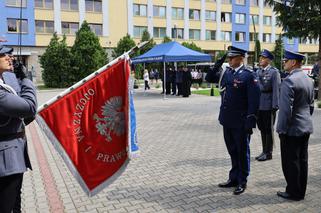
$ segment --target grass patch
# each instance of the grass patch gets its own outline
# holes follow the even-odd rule
[[[321,101],[318,101],[317,103],[317,107],[320,108],[321,108]]]
[[[40,90],[51,90],[60,89],[64,89],[62,88],[54,88],[48,87],[44,85],[37,85],[37,89]]]
[[[205,89],[203,90],[198,90],[192,91],[192,95],[193,94],[205,95],[210,96],[211,92],[211,89]],[[214,96],[218,96],[220,95],[219,92],[218,88],[214,88]]]

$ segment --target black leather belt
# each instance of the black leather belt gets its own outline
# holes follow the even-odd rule
[[[272,93],[272,91],[261,91],[261,93]]]
[[[19,138],[25,138],[25,133],[24,131],[22,132],[15,133],[9,134],[0,134],[0,142],[11,140]]]

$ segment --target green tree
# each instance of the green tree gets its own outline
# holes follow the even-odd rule
[[[259,62],[259,57],[261,56],[259,56],[261,52],[261,45],[259,40],[257,38],[255,41],[255,46],[254,57],[254,61],[252,62],[256,63],[254,62]]]
[[[166,35],[163,39],[162,43],[167,43],[173,41],[167,36]]]
[[[151,41],[149,43],[144,46],[144,47],[139,50],[139,55],[141,55],[145,53],[154,47],[156,44],[153,39],[152,37],[151,39],[149,32],[146,30],[144,30],[142,35],[141,42],[147,41]]]
[[[135,41],[131,38],[129,34],[128,34],[122,38],[118,41],[117,46],[113,51],[112,55],[113,57],[117,57],[128,51],[133,47],[136,46]]]
[[[275,41],[275,46],[273,54],[274,54],[274,58],[273,62],[274,66],[280,70],[282,70],[282,61],[284,48],[282,38],[282,36],[278,36],[280,37]]]
[[[70,86],[69,80],[71,73],[71,56],[70,51],[66,43],[66,39],[65,35],[60,42],[56,33],[54,33],[49,45],[44,53],[40,58],[40,63],[42,70],[42,77],[46,86],[49,87],[63,88],[64,87]]]
[[[189,43],[187,42],[183,42],[182,45],[190,49],[200,52],[202,52],[202,49],[193,42]]]
[[[290,38],[296,37],[303,38],[321,38],[321,13],[320,15],[321,7],[321,0],[311,0],[307,1],[299,0],[291,0],[283,1],[285,4],[281,4],[272,0],[265,0],[271,5],[273,5],[273,9],[278,15],[278,23],[282,26],[285,33],[284,35]],[[321,57],[321,42],[319,42],[319,60]],[[321,92],[318,93],[318,99],[321,100]],[[319,91],[321,91],[321,81],[319,81]],[[320,68],[319,75],[321,74],[321,70]]]
[[[215,58],[215,61],[218,60],[223,57],[226,53],[226,51],[221,51],[223,50],[219,51],[218,51]]]
[[[92,32],[87,22],[85,20],[81,26],[79,30],[76,34],[76,38],[74,44],[71,49],[72,56],[73,58],[72,62],[73,68],[73,77],[72,81],[74,83],[86,77],[103,66],[108,62],[107,55],[105,51],[102,47],[99,42],[99,38]]]

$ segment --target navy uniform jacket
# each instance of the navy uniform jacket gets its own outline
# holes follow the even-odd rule
[[[37,110],[36,90],[33,84],[30,80],[25,78],[21,82],[20,86],[21,86],[20,96],[15,95],[11,93],[6,89],[0,85],[0,136],[1,138],[16,134],[24,131],[24,126],[22,118],[34,116]],[[30,161],[27,152],[27,142],[25,138],[14,138],[0,141],[0,176],[7,176],[13,174],[21,173],[25,172],[27,168],[31,168]]]
[[[252,71],[248,69],[243,65],[239,70],[234,72],[231,68],[227,68],[223,76],[221,84],[226,89],[221,94],[222,97],[219,118],[220,124],[226,127],[233,128],[255,128],[256,124],[256,114],[258,110],[260,96],[260,92],[257,80],[255,75]]]
[[[271,66],[269,66],[265,69],[261,68],[257,70],[258,80],[259,85],[261,93],[260,100],[259,110],[267,110],[278,109],[279,107],[279,93],[281,80],[280,77],[279,70]]]
[[[313,129],[311,116],[313,112],[314,97],[313,90],[313,81],[300,69],[296,69],[291,72],[283,81],[281,85],[281,91],[280,95],[279,108],[278,121],[276,131],[280,134],[286,134],[290,136],[301,136],[305,134],[309,134],[313,132]]]

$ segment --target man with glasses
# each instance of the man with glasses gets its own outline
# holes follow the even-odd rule
[[[274,141],[273,132],[276,114],[279,107],[279,92],[281,80],[280,77],[279,70],[271,66],[271,63],[274,58],[273,54],[269,50],[264,49],[260,55],[260,59],[259,63],[260,67],[257,72],[258,78],[258,82],[260,87],[261,93],[257,124],[261,134],[262,146],[263,150],[261,154],[254,159],[261,161],[272,160],[272,154]]]
[[[221,104],[219,118],[220,123],[223,127],[224,137],[228,152],[231,158],[232,167],[229,173],[229,178],[227,182],[221,183],[217,186],[225,188],[230,187],[236,187],[233,193],[239,195],[245,191],[247,183],[247,179],[250,169],[250,148],[249,150],[250,137],[252,133],[252,128],[255,128],[256,124],[256,115],[259,105],[260,91],[255,74],[244,66],[244,59],[247,51],[231,46],[229,46],[227,56],[230,66],[224,73],[221,82],[222,91],[221,96]]]
[[[309,137],[313,130],[312,120],[311,118],[314,108],[314,104],[313,83],[306,73],[302,71],[301,67],[304,56],[298,53],[285,50],[284,57],[284,70],[290,74],[282,81],[279,102],[279,110],[277,126],[276,130],[279,134],[281,145],[281,154],[282,168],[287,185],[284,192],[278,191],[277,195],[285,199],[297,201],[304,199],[306,191],[308,172],[308,143]]]

